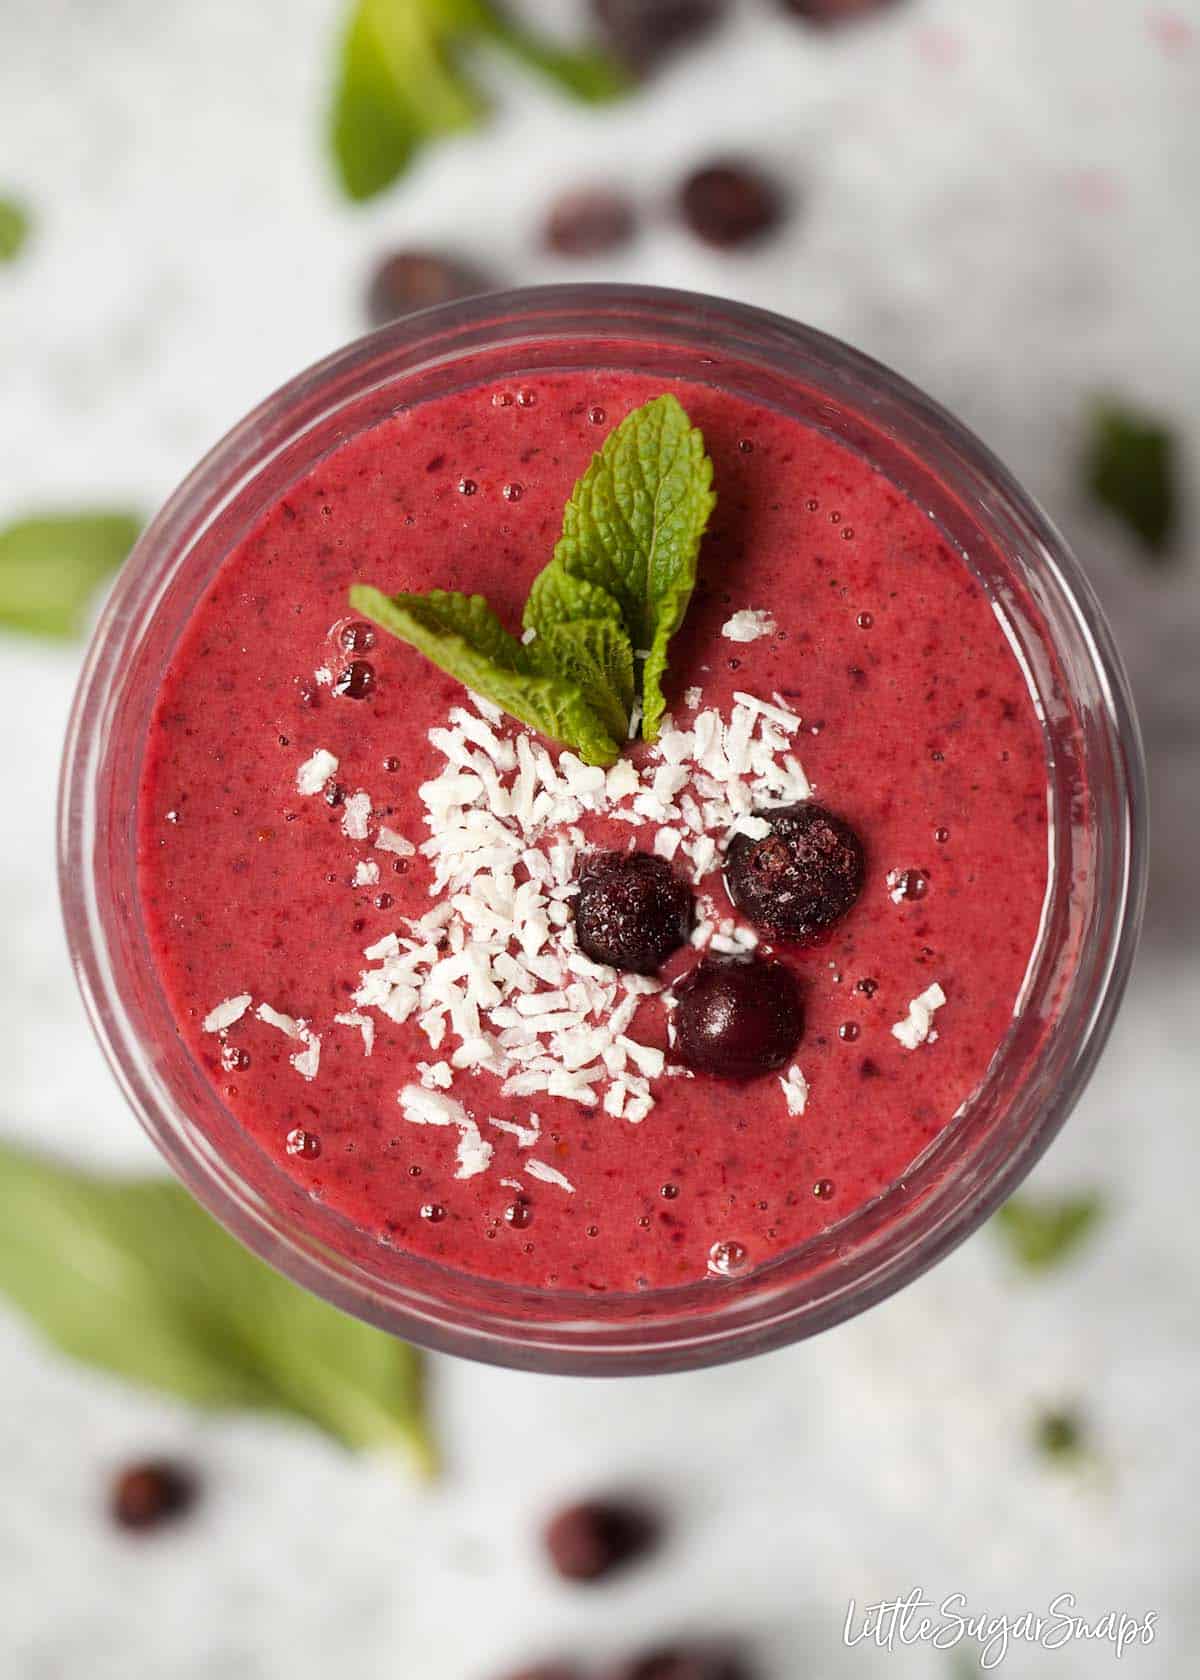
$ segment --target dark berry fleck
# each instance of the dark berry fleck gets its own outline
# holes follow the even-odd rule
[[[726,0],[592,0],[593,14],[608,45],[632,70],[645,73],[657,67],[663,60],[702,36],[719,21],[726,9]]]
[[[759,239],[771,231],[782,218],[783,202],[779,190],[770,178],[751,164],[731,160],[715,162],[696,171],[685,181],[680,193],[680,209],[686,225],[700,240],[719,248],[733,248]]]
[[[495,281],[474,265],[450,256],[426,250],[409,250],[392,253],[378,264],[369,283],[366,302],[366,313],[371,326],[378,327],[409,313],[493,289]]]
[[[545,1529],[545,1545],[554,1569],[565,1579],[582,1582],[597,1580],[633,1562],[652,1546],[656,1538],[656,1525],[645,1510],[629,1504],[603,1501],[586,1501],[566,1507],[554,1516]]]
[[[334,694],[356,700],[366,698],[374,688],[376,679],[373,666],[363,660],[354,660],[334,683]]]
[[[690,890],[665,860],[645,852],[604,852],[587,859],[580,876],[580,890],[575,901],[576,931],[580,949],[593,961],[627,971],[652,975],[669,955],[687,941],[691,925],[692,903]]]
[[[127,1529],[145,1530],[182,1517],[195,1501],[197,1487],[194,1476],[182,1466],[163,1460],[152,1460],[128,1466],[115,1477],[110,1491],[110,1510],[114,1522]]]
[[[629,242],[635,232],[636,218],[631,201],[617,191],[602,187],[590,187],[567,194],[554,204],[547,218],[543,235],[546,246],[559,255],[577,258],[595,257],[617,249]]]
[[[896,0],[780,0],[784,10],[811,23],[822,26],[834,26],[856,20],[894,4]]]
[[[632,1659],[617,1669],[614,1680],[750,1680],[751,1671],[742,1657],[728,1646],[700,1645],[689,1644],[646,1652]]]
[[[759,958],[705,958],[677,987],[677,1005],[674,1018],[679,1056],[693,1070],[731,1079],[747,1079],[776,1070],[788,1061],[801,1037],[805,1018],[795,979],[784,965]]]
[[[861,841],[847,823],[818,804],[808,801],[762,813],[770,824],[770,833],[758,840],[735,834],[727,850],[725,869],[726,884],[734,903],[759,930],[784,939],[810,940],[829,929],[849,911],[863,887],[864,857]]]

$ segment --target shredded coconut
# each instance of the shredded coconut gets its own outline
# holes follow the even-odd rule
[[[250,993],[244,993],[226,999],[216,1006],[205,1018],[202,1024],[205,1033],[217,1033],[222,1032],[235,1023],[244,1015],[253,1000]]]
[[[908,1050],[914,1050],[927,1040],[937,1038],[932,1029],[933,1013],[947,1002],[946,996],[940,985],[936,982],[923,993],[910,1001],[907,1018],[892,1025],[891,1032]]]
[[[341,825],[343,833],[350,839],[362,841],[368,837],[372,806],[370,796],[360,789],[345,799]]]
[[[775,619],[768,611],[753,609],[744,609],[734,613],[724,624],[721,631],[722,636],[734,642],[747,643],[774,633],[777,627]]]
[[[378,863],[371,860],[359,860],[356,865],[353,877],[353,885],[360,887],[377,885],[380,879],[380,871]]]
[[[788,1070],[786,1076],[781,1076],[779,1082],[782,1089],[789,1114],[793,1116],[801,1116],[805,1111],[810,1087],[799,1067],[793,1064]]]
[[[524,1169],[530,1176],[544,1183],[555,1185],[569,1193],[574,1193],[575,1186],[557,1169],[535,1158],[529,1158],[524,1163]]]
[[[374,842],[377,849],[405,858],[414,856],[417,848],[410,840],[388,827],[380,826]]]
[[[326,749],[317,749],[312,756],[299,766],[296,773],[296,789],[302,796],[313,796],[320,793],[328,780],[338,771],[339,759]]]
[[[303,1023],[291,1016],[276,1010],[270,1005],[264,1002],[259,1005],[255,1012],[259,1020],[274,1027],[289,1037],[298,1040],[303,1039],[305,1035]]]

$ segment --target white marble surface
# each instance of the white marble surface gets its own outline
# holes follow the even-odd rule
[[[499,71],[497,121],[428,155],[400,189],[356,213],[338,202],[323,171],[318,126],[334,0],[4,0],[0,29],[0,186],[29,194],[40,221],[29,259],[0,274],[0,516],[99,497],[151,507],[230,422],[288,374],[356,332],[363,267],[393,239],[473,245],[514,281],[619,276],[728,293],[809,319],[888,360],[960,411],[1043,499],[1079,546],[1115,619],[1144,708],[1155,793],[1154,886],[1148,931],[1133,989],[1099,1077],[1036,1177],[1041,1187],[1103,1186],[1114,1208],[1102,1235],[1077,1262],[1042,1283],[1015,1280],[987,1232],[900,1297],[825,1338],[756,1363],[684,1378],[596,1385],[542,1380],[440,1362],[435,1396],[450,1469],[430,1492],[288,1426],[201,1417],[61,1363],[0,1312],[0,1409],[7,1449],[0,1501],[0,1672],[17,1680],[313,1680],[334,1670],[370,1680],[479,1680],[560,1643],[602,1659],[639,1640],[702,1625],[754,1634],[769,1677],[951,1676],[948,1657],[841,1647],[847,1599],[964,1591],[974,1610],[1037,1610],[1068,1589],[1086,1613],[1159,1611],[1159,1641],[1124,1658],[1128,1672],[1167,1680],[1195,1670],[1200,1643],[1197,1293],[1200,1289],[1197,824],[1200,819],[1197,533],[1178,568],[1151,578],[1073,489],[1081,401],[1105,384],[1152,403],[1180,426],[1193,485],[1200,481],[1200,43],[1199,0],[1158,8],[1133,0],[914,0],[850,36],[818,39],[746,0],[727,31],[621,110],[588,114]],[[3,1131],[103,1163],[149,1166],[150,1156],[91,1045],[66,967],[52,887],[52,800],[56,757],[78,653],[0,640]],[[629,176],[651,212],[701,153],[742,147],[765,156],[793,183],[799,209],[785,236],[751,260],[708,254],[659,221],[618,266],[564,267],[531,242],[547,194],[586,175]],[[537,1516],[558,1498],[615,1479],[655,1490],[674,1533],[659,1563],[609,1591],[573,1592],[546,1578],[532,1543]],[[205,1468],[207,1497],[187,1528],[141,1546],[114,1537],[98,1512],[108,1467],[147,1448],[195,1456]],[[1028,1451],[1028,1419],[1040,1402],[1085,1404],[1102,1465],[1086,1477],[1050,1473]],[[1114,1659],[1080,1644],[1052,1653],[1015,1647],[1004,1673],[1094,1680]]]

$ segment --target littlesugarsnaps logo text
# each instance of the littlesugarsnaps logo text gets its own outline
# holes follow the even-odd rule
[[[861,1606],[852,1598],[848,1605],[842,1637],[847,1648],[865,1644],[892,1651],[902,1647],[925,1644],[940,1651],[975,1644],[983,1671],[998,1668],[1015,1644],[1033,1645],[1051,1651],[1078,1642],[1109,1646],[1114,1657],[1121,1658],[1137,1647],[1155,1642],[1158,1612],[1146,1612],[1139,1616],[1115,1609],[1090,1618],[1078,1613],[1075,1595],[1066,1591],[1053,1598],[1044,1611],[1027,1611],[1013,1615],[971,1611],[963,1593],[950,1594],[936,1604],[917,1586],[905,1596]]]

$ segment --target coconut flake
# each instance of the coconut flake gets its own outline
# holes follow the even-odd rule
[[[305,1038],[305,1029],[303,1023],[289,1015],[278,1011],[265,1002],[260,1004],[255,1012],[259,1020],[274,1027],[289,1037],[298,1040]]]
[[[295,783],[298,793],[304,796],[313,796],[320,793],[329,779],[338,771],[339,761],[335,755],[324,749],[317,749],[312,756],[299,766],[296,772]]]
[[[376,848],[403,858],[408,858],[416,855],[416,847],[410,840],[389,827],[381,826],[378,831],[374,843]]]
[[[940,985],[936,982],[924,992],[910,1001],[906,1018],[891,1027],[892,1034],[909,1050],[914,1050],[927,1040],[937,1036],[932,1030],[933,1013],[947,1002],[946,996]]]
[[[545,1183],[555,1185],[569,1193],[574,1193],[575,1187],[559,1170],[535,1158],[527,1158],[523,1164],[523,1169],[531,1177]]]
[[[356,865],[352,879],[354,887],[363,887],[377,885],[380,879],[380,871],[378,863],[371,860],[359,860]]]
[[[235,1023],[244,1015],[253,1000],[251,994],[245,993],[227,998],[213,1008],[205,1018],[202,1024],[203,1031],[207,1033],[217,1033],[222,1032]]]
[[[359,789],[347,798],[344,805],[341,826],[346,837],[358,841],[364,840],[368,837],[372,806],[369,794]]]
[[[809,1093],[809,1086],[799,1067],[794,1064],[788,1069],[786,1076],[781,1076],[779,1082],[783,1092],[788,1112],[791,1116],[799,1116],[804,1114]]]
[[[734,613],[723,625],[721,631],[722,636],[734,642],[747,643],[774,633],[777,627],[774,617],[767,611],[756,609],[744,609]]]

